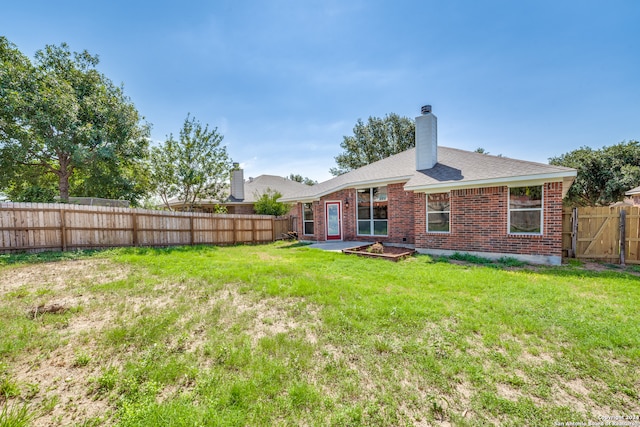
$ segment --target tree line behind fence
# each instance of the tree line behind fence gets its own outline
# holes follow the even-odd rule
[[[160,211],[137,209],[59,204],[31,203],[0,203],[0,252],[52,250],[67,250],[129,246],[168,246],[202,244],[225,245],[240,243],[261,243],[274,241],[291,229],[291,218],[282,219],[264,215],[237,215]]]

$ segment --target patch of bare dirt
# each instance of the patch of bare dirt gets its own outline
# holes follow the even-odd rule
[[[75,365],[76,354],[74,345],[70,344],[54,350],[51,354],[45,356],[35,355],[15,367],[14,376],[20,383],[27,384],[37,387],[38,393],[29,403],[35,406],[39,405],[48,406],[45,402],[55,402],[47,413],[35,413],[39,415],[33,421],[33,426],[51,426],[53,420],[58,420],[60,425],[69,425],[97,417],[104,417],[109,413],[110,407],[107,401],[94,398],[88,378],[99,375],[100,366],[94,362],[89,366],[79,367]]]
[[[519,390],[515,388],[508,384],[499,383],[496,384],[497,392],[498,396],[512,401],[516,401],[525,395]]]
[[[581,267],[585,270],[590,271],[599,272],[611,270],[611,268],[603,264],[594,262],[584,262]]]
[[[616,272],[625,273],[640,277],[640,271],[637,271],[637,266],[629,265],[623,266],[616,264],[610,264],[598,262],[587,261],[582,263],[581,268],[587,271],[600,272]]]
[[[520,356],[520,360],[521,360],[527,364],[531,364],[538,365],[545,363],[554,363],[555,361],[554,356],[548,353],[542,352],[536,354],[532,354],[524,350]]]
[[[51,291],[62,291],[75,284],[82,283],[102,284],[125,278],[129,274],[129,270],[125,267],[105,259],[87,259],[61,262],[37,264],[6,269],[0,277],[0,295],[22,287],[35,288],[47,287]]]
[[[594,416],[607,415],[593,404],[586,405],[584,401],[590,401],[589,396],[588,398],[589,391],[580,379],[575,379],[562,384],[554,384],[551,389],[552,395],[554,400],[557,404],[569,407],[579,412],[584,413],[591,411]]]
[[[319,309],[303,302],[300,298],[278,299],[266,299],[256,300],[233,289],[229,288],[224,293],[227,301],[235,310],[237,314],[250,316],[250,323],[248,331],[254,345],[263,337],[272,336],[283,333],[290,334],[296,331],[304,331],[305,339],[311,343],[317,343],[317,338],[312,328],[319,323],[318,315]],[[308,317],[309,321],[302,324],[289,313],[295,313]],[[299,312],[304,309],[304,313]]]
[[[25,310],[25,316],[38,323],[42,316],[60,316],[73,309],[73,315],[59,328],[51,332],[57,334],[58,346],[49,352],[28,353],[8,365],[8,375],[20,386],[22,398],[26,398],[30,407],[39,409],[32,411],[33,419],[31,426],[43,426],[80,424],[89,419],[100,417],[108,424],[110,406],[108,402],[93,395],[90,378],[99,375],[103,361],[95,359],[96,350],[94,340],[104,328],[110,325],[114,315],[111,311],[113,302],[82,290],[84,285],[103,284],[126,278],[130,272],[128,268],[104,259],[90,259],[30,265],[6,269],[0,277],[0,301],[10,297],[11,293],[24,291],[25,295],[36,295],[35,302]],[[77,363],[80,352],[88,357],[85,363]]]

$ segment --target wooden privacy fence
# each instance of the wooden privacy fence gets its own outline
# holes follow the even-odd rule
[[[123,208],[58,204],[30,203],[0,203],[0,253],[19,251],[66,250],[128,246],[166,246],[203,244],[226,245],[240,243],[260,243],[273,241],[290,229],[292,218],[277,218],[265,215],[234,215],[159,211]]]
[[[570,257],[599,260],[607,262],[640,264],[640,206],[619,206],[617,207],[593,207],[565,208],[563,212],[563,249],[566,255]]]

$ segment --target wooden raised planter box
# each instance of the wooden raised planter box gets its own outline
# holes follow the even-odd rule
[[[367,251],[373,244],[344,249],[341,251],[346,254],[354,254],[360,256],[374,258],[381,258],[396,262],[401,259],[408,257],[416,253],[417,252],[413,249],[403,247],[389,246],[383,245],[383,253],[376,253]]]

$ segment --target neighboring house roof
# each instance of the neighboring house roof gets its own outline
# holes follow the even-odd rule
[[[98,206],[115,207],[130,207],[130,201],[126,200],[118,200],[102,198],[94,197],[69,197],[67,202],[71,204],[84,205]]]
[[[629,196],[640,195],[640,186],[638,186],[626,192],[625,195]]]
[[[331,179],[306,188],[292,195],[281,198],[280,200],[285,202],[311,200],[315,199],[342,189],[357,186],[372,185],[397,182],[407,182],[415,171],[415,149],[411,149],[400,153],[343,174]]]
[[[416,159],[415,147],[408,150],[354,170],[324,182],[305,189],[298,193],[279,199],[284,202],[314,200],[344,188],[369,186],[405,182],[405,190],[410,191],[428,192],[445,191],[462,188],[482,187],[512,183],[520,183],[524,185],[531,185],[547,181],[562,181],[571,184],[577,173],[575,169],[502,157],[439,146],[437,154],[438,162],[433,168],[419,171],[415,170]],[[565,193],[571,185],[566,185],[562,187]]]
[[[287,196],[304,190],[308,185],[279,176],[269,175],[262,175],[245,181],[244,188],[244,194],[245,198],[241,202],[248,203],[253,203],[257,201],[259,197],[269,189],[279,192],[284,196]]]
[[[203,205],[214,204],[252,204],[256,202],[260,196],[269,189],[280,192],[283,196],[292,194],[300,191],[309,186],[302,183],[278,176],[270,175],[261,175],[255,178],[250,178],[244,181],[244,199],[240,200],[235,199],[230,196],[223,201],[211,199],[198,199],[198,203]],[[180,206],[184,203],[176,198],[169,199],[169,206]]]

